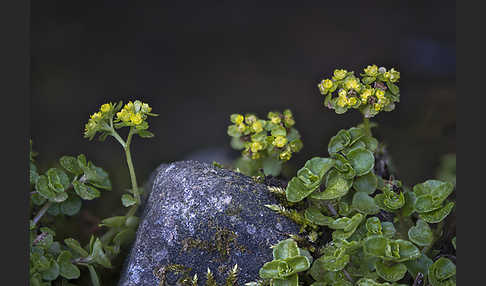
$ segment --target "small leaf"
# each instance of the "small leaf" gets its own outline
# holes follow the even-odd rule
[[[153,133],[146,130],[139,130],[138,133],[139,136],[143,138],[151,138],[155,136]]]
[[[399,90],[398,86],[389,81],[386,82],[386,83],[388,87],[392,94],[397,95],[398,95],[399,91]]]
[[[292,257],[284,259],[284,260],[287,264],[293,271],[290,273],[295,273],[305,271],[310,268],[310,263],[307,257],[298,255],[300,256],[298,256]],[[289,276],[291,275],[286,275]]]
[[[56,279],[59,276],[60,270],[58,263],[56,261],[52,260],[49,269],[48,269],[42,273],[42,278],[43,280],[52,281]]]
[[[99,226],[106,226],[111,228],[116,227],[121,227],[125,225],[126,220],[126,216],[115,216],[113,217],[107,218],[102,220]]]
[[[299,255],[299,250],[297,244],[294,240],[290,239],[285,239],[287,240],[280,241],[273,249],[273,256],[275,260],[277,260],[289,258],[294,257]]]
[[[77,158],[70,156],[62,156],[59,160],[61,166],[69,172],[75,175],[80,175],[84,172],[83,171],[79,166],[79,163],[77,159]]]
[[[54,191],[50,189],[49,185],[48,184],[48,180],[46,176],[44,175],[42,175],[37,179],[35,187],[38,194],[45,198],[50,200],[54,199],[56,195]]]
[[[132,242],[135,238],[136,234],[135,230],[128,228],[129,229],[125,229],[116,234],[114,238],[113,237],[113,242],[114,244],[119,246],[126,245]]]
[[[356,176],[361,176],[366,174],[372,170],[374,166],[374,158],[373,153],[366,149],[362,148],[358,148],[351,151],[347,154],[347,158],[348,158],[353,168],[356,173]]]
[[[352,207],[356,210],[366,215],[373,215],[379,213],[380,209],[379,208],[376,204],[373,198],[371,197],[367,194],[363,192],[356,192],[353,197],[352,203]]]
[[[425,246],[429,245],[433,242],[434,236],[432,231],[428,224],[423,220],[419,219],[418,221],[417,219],[416,226],[411,227],[408,232],[408,236],[411,241],[420,246]]]
[[[412,277],[416,277],[419,272],[423,274],[424,276],[427,275],[427,272],[429,268],[433,263],[433,262],[430,258],[423,254],[417,259],[411,260],[403,262],[407,267],[408,272],[410,273]]]
[[[65,278],[68,279],[75,279],[79,278],[80,274],[80,272],[79,268],[71,263],[72,254],[68,251],[62,251],[60,255],[59,255],[57,259],[57,264],[58,262],[60,270],[60,275]]]
[[[69,178],[66,173],[59,169],[55,168],[50,168],[46,173],[48,180],[48,182],[49,188],[58,193],[63,192],[69,187],[70,183]]]
[[[87,257],[89,254],[80,244],[78,241],[72,238],[66,238],[64,241],[67,246],[76,253],[82,257]]]
[[[323,215],[317,208],[313,207],[310,207],[305,210],[304,215],[306,219],[317,225],[323,226],[327,226],[334,222],[334,219],[331,217]]]
[[[100,192],[95,188],[91,186],[85,184],[78,181],[73,181],[73,186],[75,191],[82,199],[87,200],[92,200],[99,197],[100,196]]]
[[[452,210],[455,204],[454,202],[449,202],[443,207],[439,209],[429,212],[420,214],[420,218],[429,223],[438,223],[440,222],[447,217]]]
[[[407,268],[404,264],[400,263],[392,263],[388,265],[382,261],[380,260],[375,263],[375,265],[377,274],[382,278],[387,281],[391,282],[395,282],[403,278],[407,272]]]
[[[377,187],[378,182],[377,178],[373,172],[370,172],[365,175],[354,178],[353,185],[353,187],[356,191],[365,193],[370,194],[374,193]]]
[[[136,200],[134,199],[132,195],[128,194],[123,194],[121,198],[123,206],[128,207],[136,204]]]
[[[285,278],[286,279],[273,279],[273,286],[297,286],[299,285],[298,280],[298,274],[294,274],[290,276]]]
[[[345,178],[342,174],[335,170],[330,170],[327,176],[326,185],[326,189],[322,192],[318,192],[311,194],[311,198],[326,200],[334,199],[342,197],[347,194],[352,184],[352,180],[345,179]]]
[[[60,212],[66,215],[71,216],[72,216],[78,213],[81,208],[82,203],[80,198],[78,196],[72,195],[68,197],[69,198],[61,203],[60,204]]]
[[[285,267],[287,263],[277,260],[273,260],[275,261],[268,262],[266,263],[260,268],[259,273],[260,278],[264,279],[277,278],[279,277],[280,270],[279,272],[280,267]]]
[[[111,263],[109,259],[105,254],[103,250],[102,243],[100,239],[96,238],[95,242],[94,242],[92,251],[90,255],[92,256],[94,261],[99,264],[107,268],[111,268]]]
[[[273,176],[275,177],[279,175],[281,171],[282,167],[282,161],[277,158],[273,157],[267,157],[262,160],[262,162],[263,170],[265,175],[269,176]]]
[[[328,151],[330,155],[334,153],[336,153],[342,150],[351,143],[351,136],[347,130],[342,129],[334,136],[333,136],[329,142],[328,147]]]

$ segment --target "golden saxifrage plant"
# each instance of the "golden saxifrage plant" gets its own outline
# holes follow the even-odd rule
[[[400,97],[398,82],[401,75],[397,70],[371,65],[358,77],[352,72],[341,69],[335,70],[332,77],[319,82],[318,88],[324,96],[324,105],[339,114],[355,109],[362,113],[364,122],[357,126],[341,130],[329,140],[327,157],[310,158],[290,181],[285,189],[269,187],[270,192],[280,197],[282,204],[266,206],[278,213],[292,219],[301,226],[301,233],[280,242],[273,247],[273,260],[266,263],[260,268],[260,280],[245,284],[250,286],[263,285],[288,286],[309,285],[313,286],[344,285],[374,286],[379,285],[430,285],[435,286],[456,285],[455,255],[456,237],[443,237],[447,217],[454,210],[455,202],[450,197],[455,187],[455,174],[454,183],[432,179],[409,187],[404,185],[390,173],[391,167],[385,168],[375,165],[376,161],[386,155],[384,147],[373,135],[371,128],[377,125],[368,120],[383,111],[393,110]],[[445,253],[440,244],[450,245],[453,253]]]
[[[123,194],[121,198],[122,205],[129,208],[125,215],[112,217],[102,220],[100,226],[108,228],[106,232],[100,237],[92,235],[89,243],[83,246],[76,238],[66,238],[63,242],[54,240],[56,233],[52,226],[52,221],[64,215],[72,216],[78,213],[82,206],[82,200],[92,200],[100,197],[102,191],[110,191],[112,186],[107,172],[86,159],[85,155],[81,154],[77,156],[64,156],[59,159],[60,167],[52,167],[41,175],[37,169],[34,158],[37,154],[32,151],[32,141],[30,156],[30,182],[33,189],[31,193],[30,248],[30,285],[73,285],[72,281],[79,278],[81,274],[79,267],[86,267],[93,285],[98,286],[100,282],[96,268],[100,267],[107,268],[112,268],[112,261],[120,252],[121,247],[129,243],[134,239],[136,230],[138,226],[138,217],[134,216],[141,202],[142,189],[138,186],[130,149],[133,136],[138,135],[144,138],[154,137],[152,133],[147,130],[149,126],[147,121],[149,116],[157,116],[151,112],[151,107],[146,103],[137,100],[124,105],[120,102],[116,104],[110,103],[103,104],[98,111],[92,115],[85,127],[84,136],[91,141],[98,133],[101,141],[105,140],[108,136],[114,137],[121,145],[125,153],[132,186],[128,194]],[[125,127],[129,128],[126,140],[121,137],[117,130]]]

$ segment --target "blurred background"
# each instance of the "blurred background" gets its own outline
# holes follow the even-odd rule
[[[84,203],[86,211],[80,214],[84,224],[72,226],[86,237],[96,224],[96,219],[124,213],[119,197],[130,182],[122,148],[111,138],[105,142],[89,141],[83,138],[84,124],[102,103],[140,99],[149,103],[160,116],[150,119],[151,130],[157,137],[150,139],[135,138],[131,148],[139,181],[143,182],[160,163],[185,159],[212,148],[237,157],[238,152],[229,150],[229,138],[226,134],[230,113],[254,112],[263,117],[268,111],[289,108],[294,112],[297,128],[301,133],[305,148],[290,161],[299,167],[311,156],[327,156],[327,142],[337,131],[361,123],[360,114],[338,115],[323,106],[323,97],[317,89],[317,83],[339,67],[359,73],[370,63],[401,71],[400,87],[401,101],[392,113],[382,113],[373,119],[380,127],[374,131],[375,136],[386,143],[403,182],[412,185],[434,177],[442,155],[456,152],[456,80],[456,26],[455,1],[431,1],[418,5],[399,5],[395,2],[366,1],[366,6],[331,7],[257,7],[246,5],[219,4],[202,8],[185,1],[167,7],[163,2],[87,1],[32,1],[31,6],[31,135],[34,150],[38,152],[37,163],[42,172],[56,164],[59,156],[85,153],[87,158],[110,173],[114,191],[92,202]]]

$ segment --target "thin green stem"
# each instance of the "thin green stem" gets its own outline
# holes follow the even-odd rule
[[[365,117],[363,117],[363,124],[365,131],[366,135],[368,136],[372,136],[371,130],[370,123],[369,119]]]
[[[136,176],[131,156],[130,149],[131,140],[134,133],[133,132],[133,127],[131,127],[127,138],[126,144],[124,148],[126,156],[128,168],[129,168],[130,175],[132,186],[132,192],[134,195],[137,205],[141,203],[140,195],[136,179]]]

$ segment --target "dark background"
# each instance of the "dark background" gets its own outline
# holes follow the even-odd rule
[[[86,218],[94,215],[102,218],[123,212],[119,198],[124,188],[131,186],[122,148],[111,138],[105,142],[89,141],[83,138],[84,124],[102,103],[140,99],[149,103],[160,116],[150,119],[151,130],[157,137],[150,139],[135,138],[131,147],[139,182],[143,182],[159,163],[180,160],[201,149],[214,147],[229,148],[229,138],[226,133],[230,113],[253,112],[265,117],[268,110],[289,108],[293,111],[304,142],[304,149],[290,161],[299,167],[312,156],[327,156],[327,141],[340,129],[358,124],[361,120],[359,113],[338,115],[323,106],[317,83],[330,75],[335,68],[344,68],[358,73],[370,63],[400,70],[401,101],[394,112],[382,113],[372,120],[380,124],[373,134],[387,144],[401,179],[409,186],[433,177],[442,155],[456,152],[456,15],[454,1],[431,1],[418,5],[399,5],[394,1],[366,1],[366,6],[350,3],[337,7],[287,7],[283,8],[220,4],[202,8],[186,1],[171,6],[145,1],[130,4],[114,1],[31,1],[31,135],[35,150],[39,152],[38,165],[42,171],[55,164],[60,156],[85,153],[89,160],[109,171],[115,191],[98,200],[87,203],[87,211],[82,214],[87,229],[95,223]]]

